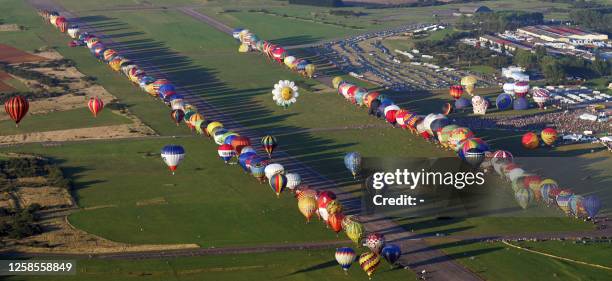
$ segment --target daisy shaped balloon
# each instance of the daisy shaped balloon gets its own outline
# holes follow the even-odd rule
[[[282,106],[286,109],[290,105],[296,102],[297,97],[299,96],[298,92],[298,88],[294,82],[286,80],[281,80],[276,84],[274,85],[274,89],[272,92],[273,96],[273,100],[278,104],[276,105]]]

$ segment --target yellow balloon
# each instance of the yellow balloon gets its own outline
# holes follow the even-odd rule
[[[291,88],[287,87],[286,87],[281,90],[281,95],[283,99],[283,100],[287,101],[293,98],[293,90]]]
[[[306,73],[308,76],[308,77],[312,78],[316,70],[316,66],[313,64],[310,64],[306,65],[305,69]]]
[[[336,89],[338,89],[339,85],[343,82],[344,79],[342,77],[338,76],[337,76],[333,78],[332,83],[333,87]]]
[[[365,230],[362,224],[358,222],[354,221],[348,223],[346,229],[345,227],[345,231],[347,235],[355,244],[359,244]]]
[[[304,216],[308,223],[315,212],[317,208],[317,204],[316,200],[312,197],[308,196],[304,197],[302,197],[298,202],[298,207],[300,211]]]
[[[367,274],[370,279],[372,275],[373,275],[380,263],[380,255],[370,252],[368,253],[363,253],[359,258],[359,263],[361,267]]]
[[[339,201],[335,200],[331,200],[326,207],[327,212],[331,215],[331,214],[340,213],[342,212],[343,208],[342,204]]]
[[[210,136],[211,134],[212,136],[213,131],[218,128],[222,128],[223,126],[224,125],[220,122],[215,121],[208,124],[206,130]]]
[[[462,78],[460,83],[468,94],[473,95],[473,94],[475,87],[476,82],[477,84],[478,79],[477,77],[472,75],[469,75]]]

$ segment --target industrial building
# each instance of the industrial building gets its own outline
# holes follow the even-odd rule
[[[581,45],[592,44],[596,42],[608,41],[608,35],[586,31],[576,27],[556,26],[536,25],[538,26],[531,26],[519,28],[517,29],[517,33],[537,38],[549,42],[561,42],[576,45]]]

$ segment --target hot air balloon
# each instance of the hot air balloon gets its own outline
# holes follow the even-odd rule
[[[350,267],[354,261],[356,256],[356,255],[353,249],[348,247],[341,247],[343,248],[338,248],[335,253],[335,256],[336,260],[343,270],[347,273]]]
[[[508,151],[502,150],[498,150],[493,153],[492,158],[496,160],[502,159],[512,161],[513,157],[513,155]]]
[[[571,210],[569,204],[570,197],[574,195],[572,194],[561,194],[560,192],[560,194],[556,196],[556,199],[557,205],[565,214],[569,215],[571,214]]]
[[[364,104],[369,108],[373,107],[372,106],[372,102],[379,99],[377,98],[381,95],[377,92],[369,92],[364,98]]]
[[[307,221],[307,223],[309,223],[312,216],[316,211],[316,201],[313,197],[307,196],[305,196],[299,199],[298,200],[298,207],[301,213],[303,214]]]
[[[462,98],[461,97],[463,93],[463,87],[460,85],[454,85],[450,87],[449,92],[450,96],[454,99],[456,100],[460,98]]]
[[[231,145],[223,144],[218,147],[218,153],[220,158],[227,164],[231,158],[235,156],[235,153]]]
[[[586,215],[586,212],[583,205],[583,200],[584,198],[580,195],[572,195],[569,200],[569,203],[570,209],[573,215],[577,218]]]
[[[270,178],[269,182],[270,186],[275,193],[276,193],[277,197],[279,197],[281,192],[285,189],[287,182],[287,178],[282,174],[275,174]]]
[[[185,151],[183,147],[179,145],[165,145],[161,151],[161,155],[162,159],[169,168],[174,176],[176,169],[180,163],[184,159]]]
[[[301,178],[299,174],[295,173],[288,173],[285,175],[287,180],[287,185],[286,187],[292,191],[298,186],[301,184]]]
[[[250,162],[253,158],[257,157],[256,152],[245,152],[243,151],[238,158],[238,163],[243,170],[248,173],[248,172],[252,172],[250,170],[250,166],[246,164],[248,163],[246,162]],[[267,166],[263,168],[265,172],[265,168],[269,165],[266,165]]]
[[[470,129],[463,127],[460,127],[456,128],[451,132],[448,140],[448,144],[450,148],[456,151],[458,151],[459,147],[458,146],[461,141],[465,140],[474,136],[474,134]]]
[[[479,115],[484,115],[486,112],[489,105],[489,102],[485,99],[480,96],[473,96],[471,102],[473,109],[473,113]]]
[[[305,67],[305,71],[307,75],[309,78],[313,78],[314,75],[316,71],[316,66],[313,64],[307,64]]]
[[[368,247],[373,253],[379,254],[385,244],[385,240],[384,235],[383,235],[379,233],[372,233],[368,235],[367,234],[365,241],[364,246]]]
[[[268,153],[270,159],[271,157],[271,155],[278,144],[276,138],[272,136],[268,135],[269,136],[264,136],[261,141],[261,143],[265,151]]]
[[[540,182],[540,187],[539,187],[541,195],[542,200],[546,205],[550,205],[554,203],[556,196],[560,193],[560,189],[556,183],[544,180]]]
[[[448,142],[451,134],[454,129],[459,128],[459,126],[452,124],[454,125],[449,125],[445,126],[437,133],[438,137],[438,140],[443,147],[447,147],[449,146]]]
[[[215,132],[215,130],[222,128],[223,128],[223,124],[219,122],[215,121],[207,125],[206,130],[207,131],[209,135],[213,136]]]
[[[343,207],[341,203],[337,200],[333,200],[329,202],[326,207],[327,214],[329,215],[337,213],[341,213],[343,211]]]
[[[550,146],[554,144],[557,139],[557,137],[558,135],[556,130],[552,128],[546,128],[542,130],[541,135],[542,140],[545,144]]]
[[[533,191],[527,188],[523,188],[516,191],[515,196],[516,199],[521,208],[526,209],[533,200],[534,196]]]
[[[466,92],[470,95],[472,95],[474,94],[475,84],[476,84],[478,80],[477,77],[476,77],[472,75],[470,75],[463,77],[461,80],[461,84]]]
[[[362,159],[360,154],[356,152],[350,152],[345,155],[344,160],[345,167],[351,172],[354,178],[355,178],[358,173],[360,172]]]
[[[6,101],[4,105],[6,113],[8,114],[11,119],[15,122],[17,127],[19,123],[27,113],[29,109],[29,103],[25,97],[19,96],[13,96]]]
[[[409,113],[408,111],[404,109],[399,109],[395,114],[396,122],[401,128],[405,128],[407,127],[406,122],[409,119],[406,117],[409,117]]]
[[[278,104],[276,105],[282,106],[286,109],[292,104],[296,102],[297,97],[299,96],[298,89],[294,82],[287,80],[281,80],[276,84],[274,85],[274,89],[272,92],[273,96],[273,100]]]
[[[103,101],[100,98],[96,97],[92,97],[88,102],[88,107],[94,116],[95,117],[97,117],[97,114],[103,109],[104,105]]]
[[[344,215],[343,214],[338,212],[339,213],[330,214],[327,219],[327,223],[332,230],[337,234],[342,230],[342,220],[344,219]]]
[[[515,99],[513,103],[513,109],[516,110],[525,110],[529,108],[529,104],[526,98],[524,97],[519,97]]]
[[[511,95],[506,93],[501,93],[496,99],[496,106],[498,109],[499,110],[505,110],[509,108],[513,105],[513,100]]]
[[[265,182],[265,168],[267,164],[265,161],[261,161],[250,165],[250,170],[253,177],[254,177],[261,183]],[[251,158],[256,160],[257,156],[256,156],[255,156]],[[255,161],[251,160],[251,164]]]
[[[380,257],[379,255],[375,253],[370,252],[368,253],[364,253],[360,256],[359,261],[360,265],[364,272],[366,272],[370,280],[372,276],[379,265],[380,263]]]
[[[347,220],[345,216],[345,218],[343,221],[343,228],[345,231],[347,235],[355,244],[359,244],[364,232],[364,226],[359,222],[351,219]]]
[[[522,144],[524,148],[529,149],[534,149],[538,147],[539,143],[539,140],[538,135],[532,132],[527,132],[529,133],[525,133],[522,137]]]
[[[484,160],[485,156],[485,152],[480,150],[476,148],[471,148],[464,154],[465,156],[464,160],[471,165],[475,167],[477,167],[481,165]]]
[[[267,165],[265,169],[265,174],[267,179],[270,180],[273,175],[278,174],[284,174],[285,172],[284,168],[281,164],[275,163],[271,163]]]
[[[514,92],[517,97],[522,98],[526,96],[529,91],[529,83],[525,81],[519,81],[514,84]]]
[[[543,88],[534,88],[532,91],[532,96],[535,103],[538,104],[538,105],[541,110],[550,97],[550,92],[547,90]]]
[[[238,137],[233,138],[231,144],[232,148],[233,147],[237,154],[238,156],[241,153],[243,148],[251,145],[250,140],[248,137],[240,136],[236,136]]]
[[[313,198],[315,201],[316,203],[317,197],[318,192],[312,189],[307,186],[302,185],[298,187],[297,187],[295,191],[295,196],[298,201],[302,199],[302,198],[309,197]],[[316,205],[315,207],[315,212],[316,210]]]
[[[317,200],[317,204],[319,216],[325,221],[328,221],[328,218],[329,214],[327,210],[327,207],[330,202],[336,199],[336,194],[330,191],[323,191],[318,195]]]
[[[460,98],[455,101],[455,108],[460,110],[463,109],[468,108],[470,105],[471,107],[471,101],[465,98]]]
[[[332,79],[332,84],[335,89],[338,89],[340,85],[344,80],[342,77],[338,76],[337,76]]]
[[[393,125],[396,123],[396,114],[399,109],[399,107],[395,105],[389,105],[391,106],[387,106],[384,110],[385,120],[389,123]]]
[[[452,113],[453,109],[453,108],[452,104],[448,103],[445,103],[442,108],[442,112],[444,115],[448,115]]]
[[[595,218],[601,207],[601,203],[599,199],[599,198],[594,195],[588,195],[590,196],[585,196],[582,202],[585,210],[588,216],[588,218]]]
[[[503,89],[504,93],[509,94],[507,95],[513,96],[514,94],[514,83],[508,82],[503,84]]]
[[[398,261],[401,256],[401,249],[399,246],[392,244],[388,244],[383,247],[381,252],[381,256],[392,266]]]

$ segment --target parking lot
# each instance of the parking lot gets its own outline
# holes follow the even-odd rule
[[[477,74],[462,70],[436,65],[430,62],[431,56],[416,50],[398,50],[402,53],[386,48],[381,42],[387,38],[396,37],[411,32],[443,28],[435,25],[409,25],[393,29],[368,33],[341,40],[326,43],[316,48],[317,54],[342,71],[362,80],[377,84],[396,91],[417,90],[428,90],[448,88],[451,84],[457,84],[463,76],[470,74],[478,76]],[[480,77],[479,86],[484,87],[496,86],[497,82]]]

